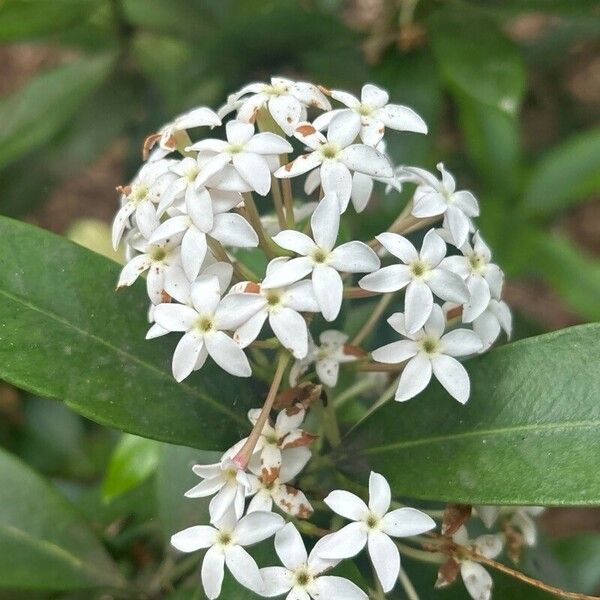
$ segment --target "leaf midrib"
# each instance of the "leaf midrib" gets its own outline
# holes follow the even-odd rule
[[[116,353],[131,360],[141,366],[157,374],[163,379],[167,379],[172,383],[171,377],[166,373],[155,366],[124,350],[104,339],[71,323],[60,316],[36,305],[24,299],[5,290],[0,289],[0,294],[65,326],[75,331],[80,335],[90,338]],[[236,421],[245,425],[246,420],[235,412],[230,410],[211,397],[203,394],[195,388],[183,383],[179,383],[182,389],[191,395],[214,406],[219,411]]]
[[[89,583],[103,584],[106,585],[110,583],[112,585],[121,586],[123,582],[113,576],[105,571],[98,569],[92,564],[85,562],[75,555],[55,543],[43,538],[36,537],[23,529],[13,526],[0,523],[0,531],[11,537],[27,544],[45,553],[66,561],[74,568],[87,572],[94,577],[94,582]]]
[[[362,450],[362,454],[372,454],[394,450],[433,444],[470,438],[479,436],[484,437],[498,436],[529,431],[554,431],[562,429],[591,428],[600,426],[600,420],[596,421],[578,421],[566,423],[548,423],[542,424],[522,425],[486,430],[479,430],[426,438],[421,438],[417,440],[408,440],[382,446],[373,447]]]

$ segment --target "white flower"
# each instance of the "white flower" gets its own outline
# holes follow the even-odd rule
[[[235,297],[243,308],[253,314],[234,332],[234,338],[243,349],[257,338],[268,317],[270,327],[285,349],[289,349],[296,358],[304,358],[308,351],[308,332],[306,322],[300,312],[318,312],[319,308],[314,293],[312,283],[306,280],[297,282],[291,285],[270,289],[265,289],[259,284],[248,282],[242,282],[233,287],[228,297]],[[267,269],[267,277],[273,268],[282,262],[275,260],[270,263]]]
[[[185,332],[174,352],[172,364],[173,375],[177,381],[183,381],[193,370],[201,368],[209,355],[222,368],[233,375],[248,378],[251,374],[250,365],[241,347],[224,332],[234,330],[251,316],[244,306],[240,306],[232,296],[228,296],[222,300],[219,282],[216,276],[200,277],[191,287],[191,306],[172,303],[161,304],[155,308],[154,317],[158,325],[171,332]]]
[[[351,241],[334,248],[338,235],[340,219],[338,198],[335,193],[327,193],[310,218],[314,240],[302,232],[291,230],[284,230],[272,238],[278,245],[301,255],[286,262],[281,267],[269,272],[263,281],[262,287],[266,289],[284,286],[299,280],[312,272],[312,283],[319,307],[325,319],[330,322],[338,316],[343,296],[343,282],[338,272],[358,273],[371,272],[378,268],[380,264],[378,257],[370,247],[359,241]]]
[[[306,107],[313,107],[323,110],[330,110],[331,106],[324,94],[315,85],[304,82],[296,82],[280,77],[271,77],[271,84],[263,83],[252,83],[245,86],[236,93],[230,96],[226,105],[219,110],[219,115],[222,117],[237,108],[237,119],[244,122],[251,123],[255,122],[257,111],[265,105],[275,121],[287,135],[292,135],[299,121],[306,118]]]
[[[203,166],[197,180],[197,184],[204,184],[214,176],[222,171],[226,165],[232,164],[239,176],[261,195],[265,195],[269,192],[271,184],[271,171],[266,156],[288,153],[294,149],[284,138],[269,132],[255,134],[253,125],[234,120],[226,123],[226,133],[227,141],[216,139],[204,139],[186,149],[211,153],[211,157]]]
[[[403,171],[396,169],[392,177],[380,178],[375,178],[360,172],[355,172],[352,174],[351,201],[357,213],[364,211],[367,206],[370,199],[375,181],[385,184],[386,194],[393,189],[400,192],[402,188],[402,181],[406,179],[406,175]],[[304,190],[306,194],[312,194],[321,185],[320,170],[315,169],[307,175],[304,185]],[[387,156],[385,150],[385,143],[382,141],[374,147],[382,154]]]
[[[358,496],[343,490],[334,490],[323,500],[334,512],[353,522],[336,532],[325,537],[319,549],[319,556],[326,559],[341,559],[351,557],[359,553],[366,545],[372,562],[384,592],[389,592],[394,586],[400,570],[400,556],[398,550],[391,537],[404,537],[418,535],[436,527],[432,518],[420,511],[413,508],[405,507],[390,511],[391,491],[387,480],[380,474],[371,471],[369,482],[369,503],[368,507]]]
[[[460,573],[466,588],[473,600],[490,600],[493,583],[491,577],[482,565],[472,560],[466,559],[456,559],[460,566]],[[453,541],[459,545],[468,547],[478,554],[490,559],[497,557],[502,550],[503,543],[500,537],[496,535],[486,535],[480,536],[474,540],[469,540],[467,530],[463,525],[452,537]]]
[[[158,243],[152,243],[140,237],[131,242],[134,248],[140,253],[127,262],[120,273],[117,288],[128,286],[132,285],[143,272],[147,271],[146,287],[149,298],[153,304],[158,304],[164,301],[163,296],[165,288],[169,286],[169,281],[180,267],[181,259],[180,239],[174,238]]]
[[[522,536],[524,544],[528,546],[535,546],[537,542],[537,527],[534,519],[540,515],[546,507],[536,506],[508,507],[503,508],[499,506],[481,505],[474,507],[477,513],[487,528],[491,528],[501,512],[507,511],[508,515],[507,523],[519,530]]]
[[[185,130],[203,126],[215,127],[221,125],[221,121],[218,115],[213,111],[206,107],[198,107],[180,115],[171,122],[163,126],[158,133],[147,138],[144,148],[145,153],[149,152],[156,142],[159,141],[159,148],[153,151],[149,159],[151,161],[160,159],[176,149],[177,145],[175,138],[178,133]]]
[[[462,303],[469,301],[469,294],[466,285],[458,275],[442,268],[440,264],[446,253],[446,244],[432,228],[425,235],[420,252],[402,235],[386,232],[375,237],[391,254],[399,259],[404,264],[396,264],[384,267],[378,271],[365,276],[359,282],[360,287],[366,290],[385,293],[399,290],[406,287],[405,302],[406,327],[410,334],[421,328],[430,315],[434,305],[433,293],[445,300]]]
[[[320,557],[319,552],[322,540],[317,543],[308,556],[301,536],[293,524],[289,523],[275,534],[275,549],[284,567],[268,567],[260,570],[264,583],[264,589],[261,595],[268,597],[273,597],[288,593],[286,600],[348,600],[367,600],[367,595],[351,581],[341,577],[323,575],[323,573],[337,565],[340,560],[327,560]]]
[[[312,363],[315,363],[316,372],[321,382],[330,387],[336,387],[340,364],[351,362],[357,359],[357,355],[347,352],[347,347],[348,335],[336,330],[326,330],[320,334],[320,346],[316,345],[309,339],[309,351],[305,359],[295,362],[290,371],[290,384],[293,386],[297,385],[298,379],[305,372]]]
[[[441,182],[431,173],[423,169],[415,167],[404,167],[405,171],[413,176],[419,184],[415,192],[413,200],[412,215],[418,218],[428,218],[444,214],[443,227],[449,231],[457,247],[461,247],[465,243],[471,225],[470,218],[479,216],[479,208],[477,200],[470,191],[455,191],[456,187],[455,181],[452,175],[444,169],[444,165],[440,163],[436,166],[442,175]]]
[[[245,498],[251,490],[251,482],[244,470],[238,468],[232,461],[233,453],[228,450],[218,463],[206,465],[197,464],[192,467],[193,472],[204,480],[186,492],[185,496],[189,498],[207,497],[216,494],[212,499],[209,505],[210,518],[212,523],[217,523],[231,508],[238,519],[244,514]]]
[[[305,409],[299,404],[280,411],[274,424],[267,422],[264,427],[254,450],[257,457],[262,479],[265,483],[270,483],[280,476],[280,470],[282,466],[282,454],[285,449],[295,448],[309,445],[317,436],[311,434],[300,428],[306,413]],[[262,409],[251,409],[248,414],[249,421],[255,426]]]
[[[128,226],[130,217],[134,216],[136,226],[145,238],[149,238],[153,231],[158,226],[159,222],[155,205],[159,203],[162,196],[177,176],[169,170],[175,161],[167,160],[162,160],[145,164],[140,170],[130,185],[118,189],[122,192],[120,209],[115,216],[112,227],[112,245],[116,249],[125,230]]]
[[[181,260],[187,276],[192,282],[197,276],[208,249],[207,237],[212,238],[227,246],[246,247],[257,247],[259,238],[252,227],[241,215],[229,211],[240,203],[242,199],[239,193],[208,190],[202,187],[185,196],[185,214],[178,214],[164,221],[152,234],[151,241],[156,242],[182,235],[181,244]]]
[[[264,512],[254,512],[238,520],[229,512],[216,527],[206,526],[194,526],[179,532],[172,536],[171,543],[175,548],[183,552],[191,552],[208,548],[202,563],[201,575],[204,591],[210,600],[216,599],[221,593],[225,565],[237,581],[244,586],[259,593],[264,589],[264,582],[257,564],[244,548],[267,539],[284,526],[284,520],[280,515]]]
[[[481,238],[480,233],[476,232],[473,237],[473,246],[467,241],[459,248],[464,256],[452,256],[444,258],[440,264],[440,268],[445,268],[457,274],[465,281],[470,295],[469,302],[464,305],[462,318],[463,322],[470,323],[480,316],[488,306],[491,298],[500,298],[503,282],[503,273],[497,265],[491,263],[491,252],[489,248]]]
[[[348,92],[332,90],[327,93],[332,97],[349,108],[343,109],[337,109],[321,115],[315,119],[315,127],[321,129],[329,125],[334,118],[339,119],[354,140],[359,134],[363,142],[371,146],[376,146],[384,136],[385,127],[392,129],[427,134],[428,130],[425,122],[417,113],[408,107],[394,104],[388,104],[389,96],[386,91],[372,84],[365,84],[362,88],[360,100]]]
[[[480,338],[472,331],[465,329],[455,329],[443,335],[445,327],[445,320],[441,307],[435,304],[433,310],[423,329],[409,335],[405,327],[405,314],[395,313],[388,319],[388,323],[399,333],[408,339],[390,343],[372,352],[374,361],[391,364],[396,364],[408,361],[401,374],[395,397],[396,401],[405,401],[419,394],[428,384],[433,374],[447,391],[457,400],[463,404],[468,400],[470,392],[470,379],[464,367],[453,357],[468,355],[478,352],[482,346]]]
[[[387,157],[370,146],[362,144],[353,144],[354,136],[341,126],[334,119],[330,125],[326,137],[308,122],[302,123],[295,129],[295,136],[309,147],[310,152],[299,156],[289,163],[281,167],[275,172],[275,176],[281,178],[291,178],[308,172],[318,167],[320,168],[320,179],[324,193],[334,192],[338,195],[341,212],[345,211],[351,196],[352,188],[352,172],[360,172],[375,178],[387,178],[393,176],[393,168]]]
[[[248,495],[254,495],[249,504],[247,512],[262,511],[271,511],[274,503],[284,512],[298,518],[309,518],[313,511],[312,506],[302,491],[288,485],[303,469],[311,456],[310,450],[305,446],[285,448],[281,453],[282,461],[276,477],[271,479],[270,474],[266,474],[258,455],[254,455],[249,464],[249,471],[250,491]]]

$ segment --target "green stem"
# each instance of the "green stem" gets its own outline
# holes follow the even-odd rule
[[[352,345],[359,346],[371,333],[379,321],[379,320],[393,299],[394,295],[393,293],[387,293],[382,295],[378,303],[366,321],[351,342]]]
[[[259,240],[259,244],[269,259],[275,258],[276,254],[273,249],[273,244],[267,235],[262,224],[253,196],[251,192],[243,193],[244,201],[244,205],[246,209],[246,215],[248,220],[257,233]]]
[[[436,564],[441,564],[445,561],[445,557],[440,553],[434,553],[417,549],[397,541],[396,540],[396,545],[401,554],[422,562],[426,562]]]
[[[401,568],[399,574],[399,579],[405,591],[408,600],[419,600],[419,597],[410,579],[407,574],[403,568]]]

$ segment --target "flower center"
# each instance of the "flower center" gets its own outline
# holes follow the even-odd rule
[[[429,272],[429,265],[421,260],[417,260],[410,264],[410,271],[413,277],[422,279],[426,277]]]
[[[339,156],[340,152],[339,148],[335,145],[330,143],[326,143],[320,148],[320,152],[323,158],[332,160],[337,158]]]
[[[439,347],[439,341],[433,338],[428,337],[421,339],[421,345],[422,349],[425,353],[430,355],[434,354],[438,351]]]
[[[370,106],[365,104],[361,104],[358,109],[359,114],[362,116],[369,116],[373,113],[373,108]]]
[[[288,90],[287,86],[280,84],[275,85],[270,85],[265,88],[264,93],[268,95],[277,96],[285,94]]]
[[[328,251],[318,247],[312,251],[311,256],[314,262],[318,264],[322,264],[326,262],[329,255]]]
[[[266,295],[267,306],[267,310],[272,311],[278,309],[281,305],[282,296],[280,292],[275,290],[269,290]]]
[[[217,537],[217,543],[224,546],[231,544],[232,540],[232,536],[230,532],[220,531]]]
[[[294,580],[296,585],[303,587],[305,587],[309,585],[313,579],[311,574],[305,567],[301,567],[295,571],[294,576]]]
[[[196,165],[195,167],[191,167],[186,173],[185,176],[188,181],[188,182],[193,183],[197,177],[199,173],[199,170]]]
[[[372,513],[370,513],[367,517],[365,521],[366,526],[370,529],[374,529],[378,527],[380,521],[378,517]]]
[[[468,258],[469,263],[470,267],[473,272],[480,272],[484,270],[486,265],[484,258],[480,255],[473,253]]]
[[[161,261],[165,259],[167,255],[167,251],[163,248],[161,247],[157,247],[159,248],[153,248],[150,252],[150,256],[152,260],[156,262]]]
[[[199,317],[196,323],[196,327],[201,333],[205,334],[210,332],[215,329],[214,317],[208,315],[204,315]],[[234,473],[235,476],[235,470],[231,469]]]
[[[130,197],[134,202],[138,203],[144,200],[148,194],[150,188],[146,185],[133,185]]]
[[[244,148],[244,146],[240,144],[230,144],[227,150],[229,154],[236,154],[242,152]]]

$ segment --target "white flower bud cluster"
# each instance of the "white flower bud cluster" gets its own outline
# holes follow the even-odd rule
[[[488,350],[503,329],[510,337],[512,315],[502,299],[503,275],[474,224],[480,206],[471,192],[457,191],[454,177],[439,163],[440,177],[418,167],[394,166],[385,152],[385,135],[391,130],[427,134],[427,124],[410,108],[390,103],[387,92],[369,83],[362,88],[360,99],[347,93],[274,76],[269,83],[253,83],[234,93],[217,113],[203,106],[180,116],[147,139],[144,148],[145,163],[130,184],[119,188],[122,204],[114,220],[112,238],[115,249],[123,240],[127,258],[117,287],[130,286],[144,273],[150,303],[148,340],[174,332],[181,334],[172,359],[173,377],[180,382],[210,359],[231,375],[249,378],[258,367],[249,360],[248,347],[277,351],[280,361],[265,407],[248,413],[254,431],[225,453],[218,464],[193,467],[202,481],[186,494],[191,497],[213,497],[210,503],[211,526],[196,526],[174,535],[172,544],[185,553],[208,547],[201,574],[208,598],[220,595],[224,564],[241,584],[267,597],[290,592],[288,598],[366,599],[365,593],[346,579],[322,574],[366,546],[382,589],[389,592],[399,576],[400,558],[393,537],[418,535],[435,526],[425,513],[408,508],[389,511],[392,494],[384,477],[371,473],[369,505],[349,492],[332,492],[324,501],[333,511],[353,522],[320,540],[308,556],[297,529],[272,512],[273,507],[294,518],[308,518],[314,510],[305,494],[291,485],[312,455],[307,447],[316,437],[300,428],[309,404],[290,404],[270,423],[269,416],[290,355],[295,359],[288,376],[291,387],[301,386],[315,375],[325,387],[336,387],[341,364],[358,371],[385,370],[400,372],[395,399],[402,402],[419,394],[434,376],[456,400],[464,404],[471,394],[468,374],[458,359]],[[414,195],[387,230],[372,240],[347,240],[341,218],[347,210],[364,211],[372,200],[376,183],[387,193],[414,184]],[[367,328],[354,339],[337,329],[323,330],[316,345],[309,329],[337,319],[344,303],[382,294]],[[390,294],[404,292],[404,310],[388,317],[388,323],[403,338],[369,352],[359,347],[386,308]],[[260,569],[244,548],[273,535],[282,566]],[[297,201],[291,180],[304,174],[305,203]],[[255,273],[249,264],[261,264],[261,260],[244,261],[250,250],[265,259],[264,272]],[[418,248],[405,235],[429,227]],[[207,128],[218,128],[222,137],[207,137]]]

